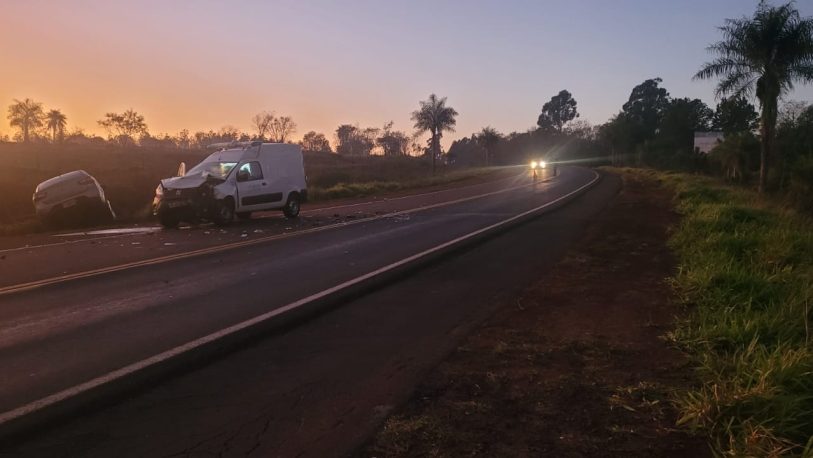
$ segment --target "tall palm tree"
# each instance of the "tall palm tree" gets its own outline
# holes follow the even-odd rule
[[[431,136],[432,172],[434,175],[436,166],[436,160],[440,153],[440,139],[444,131],[448,131],[453,132],[456,124],[455,117],[459,114],[455,109],[446,106],[446,97],[438,98],[435,94],[431,94],[427,100],[420,102],[420,109],[412,112],[412,119],[415,123],[413,127],[420,132],[429,132]]]
[[[30,139],[30,134],[32,130],[42,126],[44,117],[42,104],[27,98],[22,101],[14,99],[14,103],[8,109],[8,118],[12,127],[17,127],[21,130],[23,142],[27,143]]]
[[[66,116],[59,109],[51,109],[46,115],[47,127],[52,133],[53,142],[56,143],[59,139],[63,138],[67,120]]]
[[[804,83],[813,81],[813,19],[800,17],[792,2],[778,7],[761,2],[752,18],[728,19],[720,29],[725,39],[709,46],[708,50],[717,55],[716,59],[704,65],[694,78],[698,79],[721,78],[716,91],[718,97],[728,95],[736,97],[755,94],[760,103],[761,111],[760,133],[761,141],[759,193],[765,192],[776,127],[779,97],[793,89],[794,82],[799,81]]]

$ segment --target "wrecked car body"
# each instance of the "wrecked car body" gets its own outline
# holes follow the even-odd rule
[[[35,189],[32,199],[37,216],[46,224],[54,226],[99,224],[109,222],[115,219],[115,214],[109,202],[106,198],[103,188],[95,178],[83,170],[76,170],[49,179],[39,184]]]
[[[297,145],[253,142],[225,149],[212,154],[188,171],[179,170],[179,176],[162,180],[156,189],[153,204],[153,212],[163,226],[169,228],[177,227],[181,222],[193,223],[203,221],[210,221],[220,225],[229,224],[236,216],[248,219],[253,211],[282,210],[286,217],[292,218],[298,216],[301,203],[305,201],[307,192],[301,148]]]

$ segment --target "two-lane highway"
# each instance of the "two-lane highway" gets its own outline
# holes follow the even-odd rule
[[[41,286],[33,289],[0,295],[0,368],[7,376],[0,380],[0,411],[10,412],[52,395],[209,335],[392,264],[419,253],[523,213],[574,192],[595,179],[595,172],[579,168],[563,168],[560,178],[533,186],[513,186],[507,191],[415,212],[396,213],[392,216],[213,253]]]
[[[360,200],[305,204],[300,218],[293,220],[282,218],[280,212],[265,212],[257,214],[251,221],[241,221],[229,227],[217,227],[210,225],[166,231],[157,226],[142,226],[108,229],[95,231],[9,237],[0,237],[0,291],[27,283],[67,276],[124,265],[148,261],[160,257],[187,255],[191,252],[238,244],[246,245],[273,238],[281,238],[307,231],[317,231],[338,225],[355,224],[362,220],[465,200],[508,191],[529,184],[528,172],[522,168],[508,167],[489,181],[462,186],[413,193],[392,197],[376,197]]]

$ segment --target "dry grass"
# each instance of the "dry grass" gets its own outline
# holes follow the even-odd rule
[[[175,175],[179,162],[186,161],[188,166],[194,165],[207,155],[207,151],[186,151],[170,149],[125,148],[109,145],[80,146],[76,145],[53,146],[42,145],[0,144],[0,156],[3,160],[0,170],[0,194],[2,201],[0,208],[0,234],[31,232],[40,228],[34,217],[31,195],[37,184],[51,177],[82,168],[100,181],[119,218],[128,221],[139,221],[148,217],[154,190],[161,179]],[[434,185],[463,179],[485,172],[482,170],[454,171],[442,170],[437,176],[431,177],[431,164],[423,158],[345,157],[327,153],[305,153],[305,165],[311,196],[316,200],[361,196],[408,188]]]

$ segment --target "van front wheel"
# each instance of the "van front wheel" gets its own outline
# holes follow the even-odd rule
[[[179,218],[175,215],[169,212],[163,212],[159,214],[159,221],[162,226],[168,229],[173,229],[177,228],[180,222]]]
[[[295,218],[299,215],[300,211],[300,199],[297,193],[292,193],[289,197],[287,202],[283,210],[285,217],[290,218]]]
[[[234,205],[233,201],[228,198],[217,202],[215,206],[214,223],[219,226],[224,226],[229,224],[233,222],[235,214],[234,209]]]

